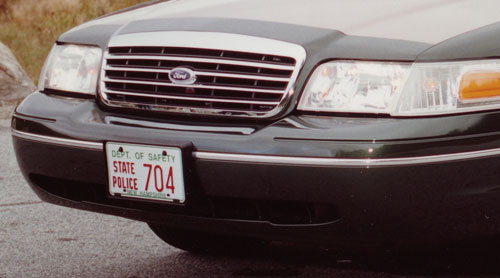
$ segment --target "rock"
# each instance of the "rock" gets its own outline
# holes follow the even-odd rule
[[[4,106],[9,104],[18,102],[34,91],[36,87],[31,79],[27,75],[10,50],[4,44],[0,43],[0,106]]]

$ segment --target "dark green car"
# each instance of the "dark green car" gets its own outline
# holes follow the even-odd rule
[[[12,119],[12,133],[19,165],[34,191],[46,202],[145,221],[160,237],[172,245],[191,251],[273,240],[309,243],[325,246],[362,246],[459,240],[500,234],[500,24],[499,3],[495,1],[385,1],[213,0],[155,1],[84,24],[62,35],[57,41],[42,72],[38,90],[19,105]]]

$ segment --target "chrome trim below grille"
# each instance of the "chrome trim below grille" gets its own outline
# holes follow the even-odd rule
[[[182,131],[199,132],[204,132],[224,134],[230,134],[249,135],[255,132],[255,128],[244,128],[215,126],[197,125],[186,125],[178,124],[162,123],[149,121],[139,120],[135,120],[126,118],[110,116],[106,116],[104,121],[108,124],[115,124],[133,126],[149,128],[157,129],[170,130]]]
[[[150,32],[119,35],[112,38],[105,54],[102,68],[99,95],[105,105],[116,107],[204,115],[263,118],[271,117],[279,113],[289,102],[294,93],[295,81],[305,61],[306,53],[303,47],[291,43],[268,39],[234,34],[203,32]],[[196,77],[196,83],[191,85],[174,84],[168,77],[172,70],[178,68],[188,68]]]

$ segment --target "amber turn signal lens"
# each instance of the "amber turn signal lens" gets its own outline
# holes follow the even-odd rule
[[[474,100],[484,98],[496,97],[500,97],[500,72],[473,72],[469,73],[466,73],[462,78],[460,85],[460,92],[459,96],[461,101]]]

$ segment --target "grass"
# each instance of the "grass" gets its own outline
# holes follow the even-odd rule
[[[0,0],[0,41],[10,48],[31,79],[37,82],[39,73],[46,57],[48,54],[55,40],[65,31],[73,27],[89,20],[108,13],[146,1],[147,0],[27,0]]]

